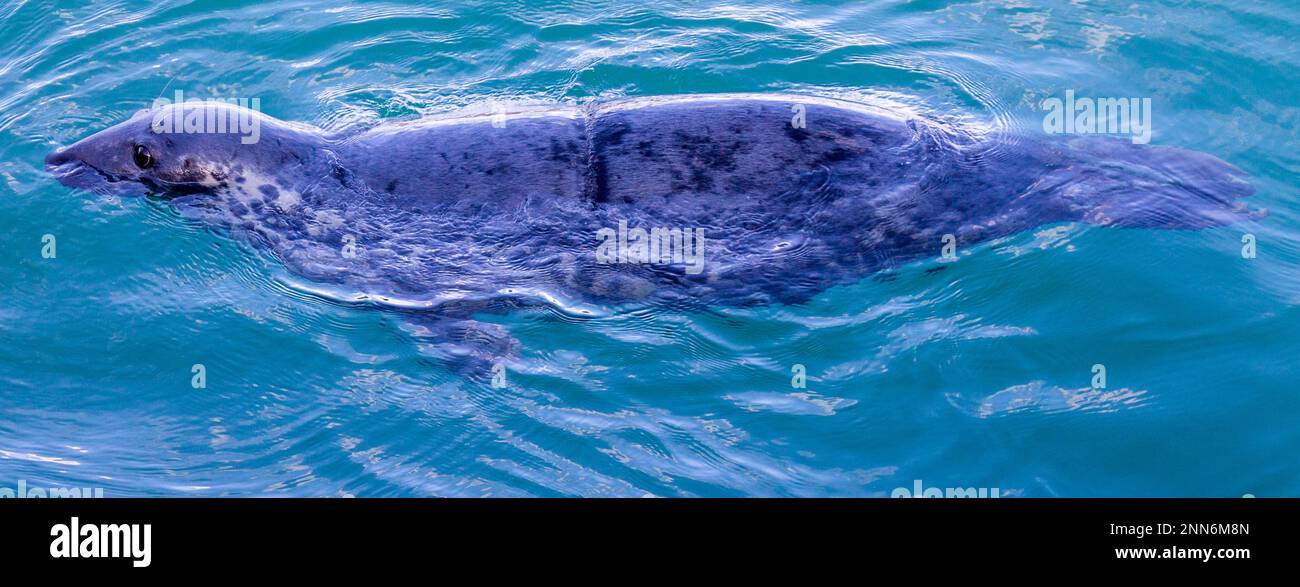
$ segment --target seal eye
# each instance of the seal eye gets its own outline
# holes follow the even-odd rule
[[[155,164],[155,160],[148,149],[148,148],[142,145],[135,145],[133,152],[133,159],[135,164],[141,169],[147,169]]]

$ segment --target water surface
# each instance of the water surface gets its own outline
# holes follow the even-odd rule
[[[1006,2],[489,2],[428,4],[309,2],[9,2],[0,7],[0,325],[0,486],[101,486],[108,496],[879,496],[913,485],[999,488],[1003,496],[1279,496],[1300,494],[1300,368],[1300,248],[1296,202],[1300,11],[1290,2]],[[505,389],[469,382],[444,368],[393,317],[320,295],[263,253],[185,221],[159,201],[97,198],[62,187],[42,170],[43,154],[123,119],[177,88],[194,97],[257,97],[267,114],[336,129],[505,102],[582,102],[620,97],[727,92],[789,92],[891,102],[973,126],[1037,132],[1042,98],[1065,94],[1152,98],[1154,142],[1209,153],[1245,169],[1258,190],[1249,203],[1270,213],[1258,222],[1197,232],[1054,225],[966,250],[954,264],[928,260],[824,293],[808,304],[699,312],[603,308],[590,320],[543,312],[485,318],[508,328],[524,345]],[[1243,260],[1241,238],[1255,236],[1259,256]],[[206,367],[206,389],[190,386],[195,363]],[[1106,388],[1091,388],[1095,363],[1107,368]],[[43,236],[56,236],[57,257],[42,257]],[[806,389],[790,385],[797,364],[807,371]]]

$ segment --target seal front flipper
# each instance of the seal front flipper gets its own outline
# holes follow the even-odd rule
[[[420,313],[409,313],[402,316],[406,330],[416,338],[422,352],[439,359],[453,372],[469,379],[482,382],[489,381],[500,367],[518,358],[520,343],[502,326],[469,318]]]

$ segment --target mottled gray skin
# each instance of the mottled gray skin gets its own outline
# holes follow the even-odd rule
[[[259,143],[244,146],[237,135],[154,133],[148,112],[49,155],[46,165],[67,184],[102,192],[166,194],[180,211],[267,247],[295,273],[401,307],[447,345],[447,358],[475,365],[510,352],[509,337],[470,320],[478,312],[542,304],[568,312],[590,303],[661,303],[690,306],[800,303],[829,287],[918,259],[938,256],[946,233],[964,247],[1052,223],[1079,221],[1117,226],[1190,229],[1227,224],[1248,215],[1237,199],[1254,191],[1236,168],[1205,154],[1097,137],[975,137],[932,120],[891,115],[855,104],[797,96],[724,96],[623,101],[577,109],[526,112],[490,117],[414,121],[336,135],[263,117]],[[616,227],[621,219],[633,227],[704,228],[707,241],[704,273],[690,276],[681,265],[599,264],[597,229]],[[158,162],[144,171],[132,163],[132,149],[145,144]],[[793,124],[795,104],[805,109],[805,128]],[[355,241],[356,256],[342,254]]]

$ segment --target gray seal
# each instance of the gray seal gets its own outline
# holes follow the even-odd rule
[[[1193,229],[1225,225],[1253,215],[1238,200],[1254,191],[1240,170],[1209,155],[1100,137],[1052,137],[969,132],[947,122],[861,104],[795,95],[714,95],[639,99],[481,115],[429,118],[332,133],[221,104],[179,104],[148,111],[48,155],[45,166],[65,184],[100,193],[165,197],[180,213],[271,251],[290,271],[310,280],[337,286],[422,325],[456,365],[476,369],[512,352],[512,338],[473,316],[539,305],[577,314],[624,304],[663,304],[691,308],[803,303],[825,289],[921,259],[939,257],[945,244],[967,247],[1050,223],[1078,222],[1125,227]],[[198,110],[257,121],[257,141],[233,132],[187,132],[164,123],[201,115]]]

